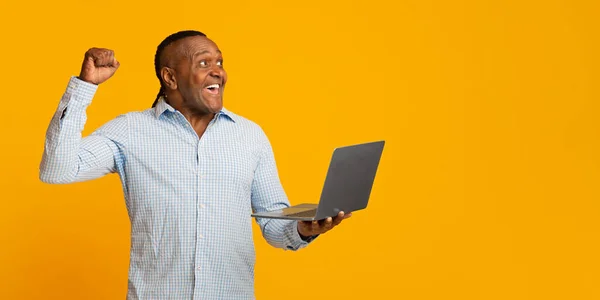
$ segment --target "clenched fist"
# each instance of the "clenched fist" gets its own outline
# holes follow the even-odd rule
[[[100,48],[91,48],[86,52],[79,77],[80,79],[97,85],[106,81],[114,74],[120,65],[114,56],[114,52],[112,50]]]

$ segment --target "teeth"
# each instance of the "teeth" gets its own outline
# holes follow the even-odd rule
[[[213,84],[206,87],[210,89],[211,88],[217,88],[218,89],[220,85],[218,84]]]

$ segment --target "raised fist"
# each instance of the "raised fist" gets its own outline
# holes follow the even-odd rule
[[[97,85],[106,81],[114,74],[120,65],[114,56],[114,52],[112,50],[100,48],[91,48],[86,52],[79,77],[79,79]]]

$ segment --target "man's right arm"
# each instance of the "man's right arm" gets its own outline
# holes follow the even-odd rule
[[[71,78],[68,87],[61,100],[58,108],[47,130],[44,152],[40,168],[40,178],[43,182],[52,183],[67,183],[92,179],[100,177],[108,173],[116,171],[128,133],[127,121],[125,116],[118,117],[97,130],[91,135],[82,139],[81,134],[86,121],[86,109],[90,104],[99,84],[111,77],[119,66],[112,51],[105,49],[91,48],[85,55],[80,76]]]
[[[47,183],[68,183],[93,179],[116,171],[116,162],[127,138],[128,127],[125,116],[121,116],[107,123],[88,137],[82,138],[81,133],[86,121],[86,109],[90,104],[96,90],[97,86],[72,77],[57,110],[51,121],[47,131],[44,151],[40,168],[40,179]]]

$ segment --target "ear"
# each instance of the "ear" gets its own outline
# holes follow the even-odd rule
[[[173,90],[177,89],[177,85],[176,76],[175,78],[174,70],[168,67],[163,67],[161,70],[161,76],[166,87]]]

